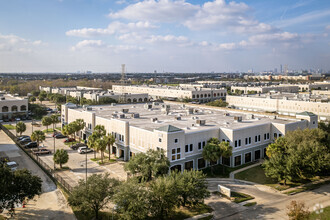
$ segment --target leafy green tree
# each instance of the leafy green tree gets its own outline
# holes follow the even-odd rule
[[[71,125],[70,127],[70,124],[68,124],[62,127],[62,133],[67,136],[71,136],[74,132],[73,128],[74,129],[75,128]]]
[[[47,93],[45,91],[41,91],[38,97],[39,100],[42,104],[42,100],[43,102],[47,97]]]
[[[100,174],[94,174],[88,178],[86,184],[85,180],[80,180],[78,185],[74,188],[71,194],[68,199],[69,204],[73,206],[78,207],[82,212],[94,211],[95,219],[99,219],[99,210],[106,208],[109,203],[112,199],[114,195],[119,184],[119,181],[115,179],[109,177],[109,174],[102,175]]]
[[[113,199],[114,202],[117,206],[117,212],[121,215],[121,219],[132,220],[147,219],[148,217],[151,204],[150,201],[150,192],[145,184],[140,184],[134,179],[129,179],[128,181],[121,184],[118,189]]]
[[[231,145],[227,142],[222,141],[219,146],[220,147],[221,155],[224,158],[228,158],[232,156],[232,150],[233,150],[232,146],[229,146]],[[224,174],[224,166],[222,166],[222,171]]]
[[[179,203],[177,192],[175,187],[176,185],[174,179],[163,176],[164,177],[159,177],[150,183],[150,188],[149,188],[151,196],[150,201],[151,205],[150,210],[152,215],[158,219],[164,219],[168,217],[168,215]]]
[[[329,149],[330,145],[330,121],[326,121],[324,122],[319,122],[318,126],[319,128],[320,129],[325,132],[325,137],[322,141]]]
[[[46,116],[42,118],[42,125],[45,126],[46,126],[46,129],[48,133],[48,126],[52,124],[52,118],[48,116]]]
[[[35,103],[34,102],[36,101],[36,97],[32,96],[29,98],[29,102]]]
[[[11,171],[9,167],[4,166],[0,166],[0,209],[6,209],[10,210],[15,208],[15,204],[21,204],[25,201],[34,198],[34,196],[41,194],[42,181],[40,177],[32,175],[31,172],[26,169]]]
[[[94,132],[93,133],[99,138],[100,138],[106,135],[106,131],[103,125],[96,125],[94,129]]]
[[[106,132],[106,131],[103,125],[96,125],[93,132],[88,138],[88,145],[89,147],[94,149],[94,159],[96,159],[96,151],[99,151],[97,142],[99,139],[103,139],[104,136],[105,138]]]
[[[222,99],[218,99],[220,100],[216,100],[211,102],[206,103],[206,105],[211,106],[221,107],[225,107],[228,106],[228,103],[223,101]]]
[[[31,136],[31,140],[36,141],[39,148],[39,143],[45,140],[46,137],[44,133],[40,130],[37,130],[33,132]]]
[[[68,128],[72,133],[70,134],[73,134],[75,140],[76,138],[76,131],[77,133],[80,129],[80,128],[77,122],[75,121],[68,124]]]
[[[20,122],[17,123],[16,128],[16,132],[20,134],[21,137],[22,133],[26,131],[26,124],[25,123],[20,121]]]
[[[138,175],[141,179],[145,181],[149,181],[153,178],[156,177],[161,176],[168,173],[170,163],[168,159],[165,155],[163,150],[158,151],[150,149],[145,153],[140,153],[136,154],[132,159],[125,164],[125,170],[128,171],[133,174],[138,174]]]
[[[69,158],[68,152],[63,149],[57,149],[53,156],[53,159],[56,164],[59,164],[61,169],[62,169],[62,165],[68,162]]]
[[[303,179],[315,177],[317,175],[322,175],[328,173],[330,170],[330,150],[327,143],[325,142],[326,138],[326,133],[320,129],[306,129],[304,130],[297,130],[287,133],[285,137],[277,138],[275,142],[268,146],[266,154],[269,158],[265,160],[264,164],[265,174],[270,177],[276,178],[280,181],[284,180],[285,185],[287,180],[296,181]]]
[[[203,200],[209,196],[209,192],[207,189],[206,175],[201,171],[192,170],[190,171],[184,170],[182,173],[177,171],[172,171],[170,175],[170,177],[174,179],[175,185],[175,187],[177,191],[177,195],[179,196],[181,205],[185,206],[187,202],[191,204],[194,204],[202,202]]]
[[[96,144],[96,140],[98,139],[97,135],[93,133],[93,134],[88,137],[88,141],[87,144],[89,148],[94,149],[94,159],[96,159],[96,151],[97,149]]]
[[[114,146],[113,145],[115,142],[116,141],[114,135],[110,134],[109,133],[106,137],[105,135],[105,139],[108,146],[109,159],[110,161],[111,157],[110,152],[111,152],[110,148]]]

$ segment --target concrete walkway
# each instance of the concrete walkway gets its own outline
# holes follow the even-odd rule
[[[251,168],[258,166],[262,164],[262,161],[259,162],[246,167],[239,169],[234,171],[229,174],[229,179],[235,179],[235,174]]]

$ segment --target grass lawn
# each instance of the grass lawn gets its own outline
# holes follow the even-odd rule
[[[44,133],[53,133],[54,131],[54,129],[50,128],[43,130]],[[55,130],[56,132],[56,129]]]
[[[8,130],[13,130],[17,127],[16,126],[9,124],[6,124],[2,126],[6,127]]]
[[[318,211],[320,212],[319,213],[313,212],[310,214],[309,219],[310,220],[326,220],[330,219],[330,206],[326,207],[324,207],[323,210],[323,212]]]
[[[239,173],[235,174],[235,178],[238,179],[249,181],[265,185],[267,185],[280,191],[295,187],[311,182],[311,180],[304,180],[300,182],[293,182],[287,181],[286,185],[285,185],[281,182],[279,182],[275,179],[270,178],[266,176],[264,171],[261,165],[246,170]],[[307,186],[302,188],[304,189],[298,189],[290,191],[288,194],[292,193],[296,193],[307,190],[313,189],[319,187],[318,183],[313,185],[314,186]],[[317,178],[316,178],[312,180],[317,180]]]
[[[211,207],[205,204],[198,204],[194,206],[190,206],[184,207],[176,208],[173,213],[171,213],[168,219],[177,219],[179,220],[189,218],[198,215],[206,213],[210,213],[214,210]]]
[[[100,165],[104,165],[116,162],[116,160],[114,159],[110,159],[110,161],[108,157],[104,157],[103,159],[103,163],[102,164],[101,158],[94,158],[96,159],[92,158],[89,160],[96,162]]]
[[[326,181],[314,184],[308,185],[306,185],[300,188],[296,189],[286,192],[284,193],[287,194],[295,194],[305,191],[309,190],[313,190],[317,188],[318,188],[323,185],[328,184],[330,183],[330,180]]]
[[[231,197],[235,199],[233,200],[235,203],[239,203],[249,200],[254,199],[254,197],[247,194],[242,193],[238,192],[231,192]]]
[[[249,202],[251,203],[247,203],[242,206],[244,206],[248,207],[253,206],[257,204],[256,202]]]
[[[211,167],[208,167],[204,169],[202,169],[203,173],[207,175],[208,179],[210,177],[217,177],[224,178],[228,178],[230,173],[234,171],[245,167],[254,164],[254,162],[252,162],[236,167],[230,167],[224,166],[220,164],[213,166],[211,170]],[[212,170],[213,168],[213,172],[212,174]]]

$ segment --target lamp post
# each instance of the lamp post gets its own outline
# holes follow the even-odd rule
[[[87,166],[87,151],[86,149],[85,156],[85,164],[86,178],[86,187],[87,185],[87,171],[88,173]],[[85,144],[87,144],[87,142],[85,139]]]
[[[55,135],[52,136],[54,136],[53,139],[53,149],[54,147],[53,151],[54,149],[53,154],[54,156],[55,154]],[[55,163],[55,159],[54,161],[54,173],[56,169]]]
[[[15,126],[16,138],[17,136],[17,121],[15,117]]]

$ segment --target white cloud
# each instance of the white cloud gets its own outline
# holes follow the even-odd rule
[[[193,5],[182,0],[177,1],[167,0],[158,0],[160,1],[152,0],[146,0],[133,4],[132,4],[121,10],[117,12],[110,13],[109,16],[116,19],[121,18],[132,20],[151,20],[161,22],[174,22],[183,21],[192,16],[198,11],[199,7],[198,5]]]
[[[151,29],[157,28],[157,26],[151,24],[150,22],[146,21],[133,22],[129,23],[126,24],[121,22],[116,21],[111,23],[110,23],[107,28],[103,29],[101,28],[89,28],[75,29],[67,31],[66,34],[67,36],[84,37],[92,37],[108,35],[112,35],[116,33],[126,33],[132,31],[143,31]]]
[[[244,3],[237,3],[233,1],[227,3],[223,0],[214,0],[216,1],[208,2],[204,3],[194,17],[187,19],[183,24],[192,30],[216,30],[220,31],[224,28],[227,28],[232,31],[242,33],[249,33],[272,32],[277,30],[275,28],[267,24],[259,22],[249,15],[253,11],[250,7]]]
[[[85,40],[78,42],[78,43],[70,49],[73,51],[94,50],[114,52],[117,53],[123,51],[141,51],[145,48],[132,45],[109,45],[104,42],[101,40]]]
[[[0,34],[0,51],[8,51],[6,52],[13,51],[23,52],[25,53],[29,52],[33,52],[33,49],[35,49],[37,45],[38,46],[47,45],[40,40],[34,41],[28,40],[18,36],[12,34],[10,35],[4,35]]]

